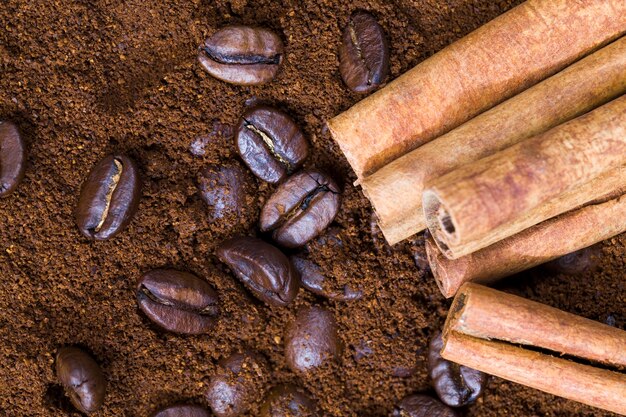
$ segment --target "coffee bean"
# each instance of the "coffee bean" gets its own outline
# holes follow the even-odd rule
[[[81,232],[87,237],[99,240],[104,240],[112,237],[124,229],[131,220],[137,209],[141,192],[141,185],[138,171],[133,161],[124,155],[109,155],[96,164],[83,184],[76,212],[76,221]]]
[[[186,334],[199,334],[206,333],[212,330],[216,323],[219,310],[217,294],[209,284],[191,273],[168,269],[156,269],[145,274],[138,282],[136,290],[136,295],[139,307],[151,320],[164,329],[172,332]]]
[[[285,353],[287,365],[295,372],[307,373],[323,365],[329,361],[339,357],[341,349],[341,343],[338,336],[336,322],[332,313],[321,307],[314,306],[309,308],[304,308],[298,311],[295,321],[288,326],[285,337]]]
[[[227,26],[209,37],[199,49],[199,61],[208,72],[214,77],[229,83],[241,85],[255,85],[267,82],[274,78],[283,60],[284,49],[281,39],[274,33],[266,29],[246,26]]]
[[[347,87],[356,92],[369,92],[378,88],[388,75],[389,69],[389,50],[383,29],[372,15],[362,11],[358,11],[352,14],[342,36],[342,43],[339,50],[340,67],[339,67],[342,78]]]
[[[215,415],[219,417],[234,417],[246,412],[255,401],[264,395],[269,376],[269,370],[265,359],[257,353],[250,351],[245,351],[241,353],[235,353],[220,362],[215,374],[210,380],[206,397],[210,407]]]
[[[266,106],[259,106],[246,111],[239,123],[236,135],[236,146],[241,157],[255,175],[266,182],[277,183],[301,166],[308,155],[308,142],[294,121],[286,114],[276,109]]]
[[[241,216],[246,204],[245,197],[246,177],[246,173],[240,165],[234,162],[223,164],[212,164],[202,169],[197,176],[198,187],[202,198],[209,207],[209,216],[211,221],[226,219],[231,220],[230,223],[237,222]]]
[[[599,266],[602,255],[601,245],[597,244],[592,246],[584,248],[548,262],[543,266],[547,269],[554,272],[570,275],[575,275],[595,271]]]
[[[435,399],[425,395],[414,394],[405,397],[398,403],[391,416],[394,417],[458,417],[457,413],[452,409]]]
[[[88,414],[95,412],[103,405],[106,388],[106,381],[99,366],[90,355],[78,348],[72,347],[64,347],[59,350],[56,357],[56,371],[57,377],[63,386],[66,393],[75,407],[82,412]]]
[[[487,375],[477,370],[451,362],[443,358],[440,353],[443,347],[443,341],[441,332],[438,332],[432,340],[429,345],[428,361],[430,378],[432,379],[435,390],[443,403],[452,407],[462,407],[466,405],[474,403],[481,394],[486,386],[488,379]]]
[[[210,413],[202,407],[195,405],[190,405],[178,404],[180,405],[175,405],[164,408],[154,413],[151,417],[210,417]]]
[[[302,389],[293,385],[279,385],[272,389],[262,406],[260,416],[263,417],[314,417],[318,416],[317,408],[315,403],[306,392]]]
[[[6,121],[0,121],[0,198],[7,196],[14,191],[24,175],[26,160],[26,156],[25,145],[17,128],[14,124]]]
[[[273,231],[273,239],[281,245],[292,248],[301,246],[321,233],[332,221],[337,213],[340,203],[339,188],[331,178],[324,174],[313,171],[305,171],[294,175],[278,187],[274,194],[269,198],[262,210],[260,224],[261,231]]]
[[[300,275],[300,281],[303,287],[316,294],[336,301],[352,301],[360,299],[363,295],[362,291],[355,289],[350,285],[345,285],[341,287],[334,285],[323,275],[319,266],[313,262],[298,256],[291,256],[292,263]]]

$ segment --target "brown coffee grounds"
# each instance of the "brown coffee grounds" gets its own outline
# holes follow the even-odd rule
[[[272,370],[272,385],[287,382],[307,388],[329,416],[385,416],[406,393],[431,392],[425,366],[428,338],[442,325],[448,306],[425,268],[422,236],[389,248],[372,219],[372,209],[361,191],[352,186],[354,175],[323,127],[324,122],[362,98],[341,84],[337,54],[342,29],[353,9],[373,12],[390,38],[392,79],[435,52],[517,4],[521,0],[359,0],[349,3],[337,0],[304,1],[116,0],[7,0],[0,6],[0,118],[16,121],[30,147],[26,177],[14,195],[0,201],[0,416],[78,416],[64,399],[54,374],[53,357],[59,347],[72,344],[84,347],[98,359],[110,384],[104,407],[97,416],[146,416],[156,408],[184,399],[206,405],[204,393],[219,359],[248,346],[266,355]],[[231,131],[248,103],[274,104],[294,117],[312,143],[312,155],[304,166],[328,170],[344,187],[342,207],[329,233],[308,245],[308,255],[339,283],[358,283],[365,297],[352,303],[327,302],[302,289],[291,307],[271,309],[257,302],[214,256],[217,244],[235,234],[255,234],[260,208],[274,187],[250,177],[245,214],[237,220],[212,222],[194,184],[200,168],[237,158]],[[558,276],[538,269],[503,281],[502,288],[582,316],[624,328],[626,324],[626,234],[604,243],[600,270],[577,277]],[[210,282],[220,293],[223,317],[212,335],[183,337],[161,332],[138,311],[132,288],[142,273],[161,266],[190,270]],[[112,151],[125,152],[137,161],[145,181],[139,212],[127,230],[108,242],[90,242],[80,234],[72,216],[81,184],[94,163]],[[197,46],[210,34],[228,23],[263,25],[281,34],[286,44],[286,60],[277,78],[267,86],[235,87],[211,78],[196,61]],[[335,313],[344,347],[341,362],[304,377],[292,374],[286,366],[283,354],[284,329],[300,306],[321,304]],[[466,416],[606,416],[610,414],[495,378],[483,398],[465,412]]]

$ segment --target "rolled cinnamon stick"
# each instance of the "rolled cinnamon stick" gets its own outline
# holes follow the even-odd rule
[[[361,185],[364,192],[371,202],[377,214],[380,227],[389,244],[394,244],[426,228],[422,207],[422,192],[426,182],[449,172],[458,167],[490,155],[587,112],[626,92],[626,37],[616,41],[549,78],[465,123],[444,135],[400,157],[369,176],[362,178]]]
[[[614,179],[610,172],[626,164],[626,96],[623,96],[584,115],[491,156],[463,166],[437,179],[428,185],[423,194],[423,203],[426,222],[436,243],[445,255],[454,259],[483,248],[532,226],[611,192],[623,184],[618,182],[614,184],[598,179],[605,174]],[[593,188],[587,185],[596,179]]]
[[[369,174],[407,152],[414,149],[470,119],[485,110],[553,74],[600,46],[618,37],[626,31],[626,3],[622,0],[590,0],[573,2],[569,0],[529,0],[490,22],[421,63],[377,92],[328,122],[329,129],[359,178]]]

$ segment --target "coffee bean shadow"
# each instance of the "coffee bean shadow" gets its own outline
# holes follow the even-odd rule
[[[72,404],[62,385],[54,383],[48,384],[43,396],[43,405],[50,411],[54,413],[53,415],[80,415]]]

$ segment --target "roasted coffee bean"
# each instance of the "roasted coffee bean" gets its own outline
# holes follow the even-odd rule
[[[329,361],[339,357],[341,349],[341,343],[338,336],[336,321],[332,313],[321,307],[314,306],[309,308],[304,308],[298,311],[295,321],[288,326],[285,337],[285,353],[287,365],[295,372],[307,373],[323,365]]]
[[[233,272],[256,297],[268,304],[276,306],[286,306],[294,300],[299,288],[299,280],[297,272],[288,258],[277,248],[259,239],[250,237],[237,237],[223,242],[217,252],[219,259],[228,265]]]
[[[141,185],[138,171],[133,161],[124,155],[109,155],[96,164],[83,184],[76,213],[76,221],[81,232],[87,237],[99,240],[104,240],[112,237],[124,229],[131,220],[137,209],[141,192]]]
[[[56,371],[57,377],[63,386],[66,393],[75,407],[82,412],[88,414],[95,412],[103,405],[106,388],[106,381],[99,366],[91,356],[79,348],[71,347],[64,347],[59,350],[56,357]]]
[[[209,208],[210,218],[212,221],[221,220],[227,218],[233,222],[237,221],[242,214],[246,203],[245,198],[246,174],[243,168],[238,164],[234,162],[225,164],[212,164],[202,169],[198,174],[197,181],[201,197],[205,201]]]
[[[570,275],[575,275],[595,271],[599,266],[602,255],[601,245],[597,244],[592,246],[581,249],[558,258],[544,264],[544,267],[549,270],[555,272]]]
[[[245,351],[241,353],[235,353],[220,362],[215,374],[210,380],[206,396],[209,405],[216,416],[221,417],[235,417],[246,412],[255,401],[264,395],[269,376],[269,370],[265,359],[257,353],[250,351]]]
[[[398,404],[392,413],[392,417],[458,417],[458,414],[452,409],[430,396],[415,394],[404,397]]]
[[[180,404],[176,405],[173,405],[162,409],[154,413],[151,417],[210,417],[210,412],[201,407],[196,405],[189,405]]]
[[[313,262],[298,256],[292,256],[291,259],[293,265],[299,273],[302,286],[308,290],[314,293],[332,300],[339,301],[351,301],[360,299],[363,295],[362,291],[358,290],[347,284],[341,287],[332,284],[322,273],[319,266]]]
[[[142,276],[137,285],[136,294],[139,307],[152,321],[164,329],[172,332],[186,334],[200,334],[209,332],[216,324],[219,310],[217,293],[209,284],[191,273],[168,269],[155,269]]]
[[[272,183],[277,183],[301,166],[308,155],[308,142],[294,121],[286,114],[276,109],[265,106],[259,106],[246,111],[239,123],[236,135],[236,146],[241,157],[254,174],[262,180]]]
[[[24,175],[26,160],[26,156],[25,145],[17,128],[12,122],[0,121],[0,198],[7,196],[14,191]]]
[[[477,398],[481,395],[488,381],[488,376],[480,371],[461,365],[449,361],[443,358],[440,353],[443,347],[443,340],[441,332],[438,332],[429,344],[429,352],[428,356],[429,374],[433,382],[434,388],[442,402],[451,407],[461,407],[475,402]]]
[[[356,92],[370,92],[379,87],[387,77],[389,70],[389,53],[388,46],[383,29],[372,15],[362,11],[358,11],[352,14],[342,36],[342,43],[339,50],[340,72],[343,80],[347,87]]]
[[[316,404],[304,390],[298,387],[291,385],[280,385],[272,389],[261,408],[260,417],[317,417],[318,415]]]
[[[274,33],[266,29],[243,26],[228,26],[218,31],[206,40],[199,50],[198,58],[203,67],[214,77],[229,83],[241,85],[255,85],[267,82],[274,78],[283,60],[284,49],[281,39]]]
[[[273,231],[273,239],[281,245],[292,248],[302,246],[322,232],[332,221],[337,213],[340,203],[339,188],[331,178],[324,174],[313,171],[305,171],[294,175],[278,187],[274,194],[267,201],[261,212],[260,227],[262,231]]]

